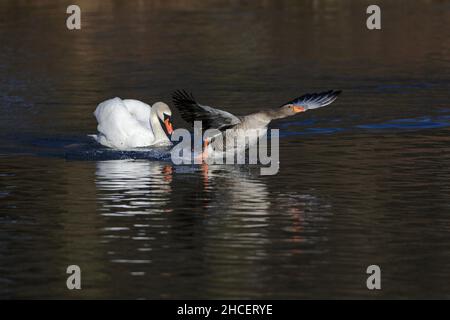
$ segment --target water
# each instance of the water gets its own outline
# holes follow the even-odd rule
[[[369,32],[365,27],[367,1],[266,1],[259,3],[220,1],[208,4],[194,1],[159,2],[93,1],[77,1],[82,9],[82,31],[68,31],[65,27],[65,4],[52,1],[1,1],[0,8],[0,298],[415,298],[450,297],[448,285],[450,262],[450,106],[449,102],[450,82],[450,3],[443,1],[377,1],[382,9],[382,30]],[[172,91],[183,88],[193,91],[199,101],[240,115],[279,104],[307,92],[342,88],[343,94],[333,105],[273,124],[280,129],[280,172],[274,176],[261,176],[255,166],[211,166],[207,172],[202,166],[173,166],[163,149],[132,153],[112,151],[99,146],[86,135],[95,133],[96,125],[92,112],[100,101],[116,96],[139,99],[150,103],[160,100],[169,102]],[[375,263],[382,268],[382,291],[366,290],[366,267]],[[82,268],[82,291],[69,291],[66,287],[66,268],[73,263]],[[183,128],[186,124],[177,117],[174,126]]]

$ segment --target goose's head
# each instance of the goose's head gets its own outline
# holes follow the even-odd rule
[[[167,134],[171,135],[173,131],[173,127],[171,121],[172,112],[171,111],[168,105],[162,102],[158,102],[154,104],[153,104],[152,108],[155,112],[162,125],[165,129]]]
[[[287,105],[282,106],[279,111],[280,114],[282,118],[292,116],[298,113],[306,111],[306,108],[300,105],[291,104],[287,104]]]
[[[276,119],[281,119],[295,115],[302,112],[306,111],[306,108],[303,106],[290,103],[283,106],[278,109],[272,109],[262,113],[267,118],[269,122]]]

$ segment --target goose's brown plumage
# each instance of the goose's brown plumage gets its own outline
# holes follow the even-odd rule
[[[341,92],[332,90],[319,93],[305,94],[286,103],[276,109],[263,110],[244,116],[236,116],[228,112],[222,110],[199,104],[195,99],[193,95],[183,90],[174,91],[172,98],[174,103],[184,120],[191,124],[195,121],[202,121],[202,127],[204,130],[211,129],[218,129],[226,139],[234,138],[248,130],[260,130],[263,134],[267,129],[267,127],[272,120],[289,117],[301,112],[326,106],[335,101]],[[217,139],[217,134],[208,141],[213,145],[215,150],[224,150],[223,139]]]

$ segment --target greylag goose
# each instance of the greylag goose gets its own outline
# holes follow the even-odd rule
[[[336,100],[341,91],[332,90],[319,93],[305,94],[286,103],[275,109],[262,110],[248,115],[240,116],[236,116],[228,112],[198,103],[192,94],[188,93],[184,90],[178,90],[173,93],[172,97],[174,104],[178,109],[183,119],[189,123],[194,124],[194,121],[201,121],[203,130],[212,129],[216,129],[220,132],[204,140],[204,148],[203,157],[208,156],[209,151],[214,150],[225,151],[226,147],[224,139],[233,139],[249,130],[258,130],[258,136],[265,134],[269,123],[273,120],[289,117],[305,111],[315,109],[329,105]],[[247,147],[256,141],[248,141]],[[220,134],[222,139],[216,139]]]

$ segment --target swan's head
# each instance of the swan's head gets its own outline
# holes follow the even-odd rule
[[[153,104],[152,108],[153,108],[159,120],[160,120],[164,127],[168,135],[171,135],[173,131],[173,127],[171,121],[172,112],[171,111],[168,105],[162,102],[158,102],[154,104]]]

